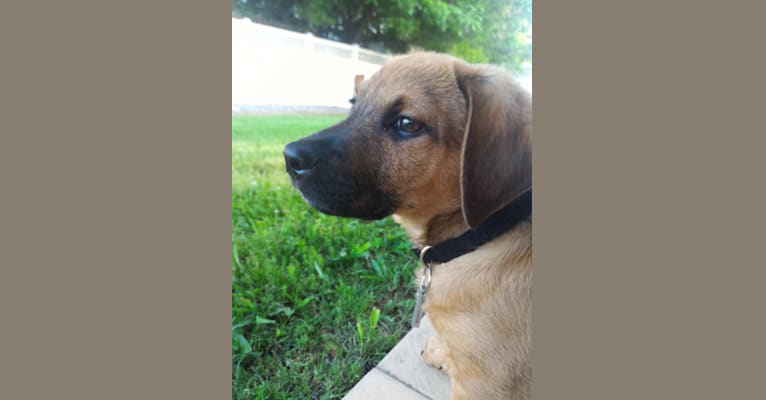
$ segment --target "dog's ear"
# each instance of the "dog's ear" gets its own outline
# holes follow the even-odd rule
[[[359,87],[361,83],[364,79],[364,75],[355,75],[354,80],[354,95],[357,95],[359,90]]]
[[[463,215],[468,225],[474,227],[530,189],[532,184],[531,161],[532,108],[531,96],[506,73],[493,67],[471,65],[458,60],[455,65],[457,83],[467,100],[467,119],[463,139],[461,165],[461,190]]]

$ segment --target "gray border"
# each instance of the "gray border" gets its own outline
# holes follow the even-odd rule
[[[534,193],[534,392],[537,399],[755,399],[764,393],[762,376],[764,352],[764,258],[763,254],[764,196],[764,51],[763,6],[752,2],[594,2],[534,2]]]
[[[144,399],[149,398],[217,399],[230,397],[231,378],[230,107],[230,4],[222,2],[194,3],[177,1],[154,3],[149,7],[127,2],[102,6],[97,2],[40,4],[31,2],[0,6],[1,85],[0,172],[2,203],[0,214],[0,312],[2,327],[0,346],[0,398]]]

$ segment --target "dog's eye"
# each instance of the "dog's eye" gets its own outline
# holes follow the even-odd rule
[[[407,117],[399,117],[396,122],[395,125],[401,135],[407,137],[416,135],[423,130],[423,125],[419,122]]]

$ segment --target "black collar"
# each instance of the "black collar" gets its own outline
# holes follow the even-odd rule
[[[482,245],[498,237],[529,217],[532,209],[532,192],[530,188],[515,200],[502,209],[496,212],[474,229],[470,230],[459,236],[442,242],[436,245],[422,248],[412,248],[416,255],[426,264],[441,264],[475,250]]]

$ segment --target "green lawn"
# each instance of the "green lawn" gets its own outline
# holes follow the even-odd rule
[[[233,257],[232,268],[232,327],[233,399],[339,399],[370,369],[380,360],[407,331],[409,314],[413,305],[413,269],[417,266],[404,232],[389,218],[371,223],[323,215],[306,205],[289,183],[281,152],[286,143],[340,121],[341,116],[233,116],[232,121],[232,232]]]

